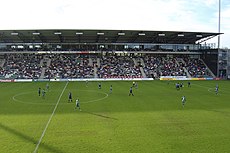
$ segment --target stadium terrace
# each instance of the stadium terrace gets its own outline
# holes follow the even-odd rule
[[[52,30],[0,30],[0,78],[4,80],[7,79],[92,79],[117,78],[121,79],[128,78],[150,78],[154,79],[167,78],[197,78],[228,78],[226,67],[218,65],[218,50],[215,44],[205,44],[206,41],[223,33],[192,32],[176,31],[148,31],[126,30],[84,30],[78,29],[66,30],[54,29]]]

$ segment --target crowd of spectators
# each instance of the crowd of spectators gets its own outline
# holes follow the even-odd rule
[[[4,79],[5,78],[4,75],[4,70],[1,66],[0,69],[0,79]]]
[[[184,70],[182,65],[176,62],[176,58],[171,57],[157,56],[149,56],[149,55],[144,57],[145,65],[144,70],[147,77],[159,78],[161,76],[186,76],[186,74]]]
[[[202,60],[198,59],[186,57],[187,58],[184,58],[186,68],[191,76],[192,77],[210,77],[211,75],[207,67]]]
[[[61,78],[59,79],[68,78],[92,78],[96,77],[101,78],[139,78],[144,77],[144,73],[148,78],[158,78],[161,76],[187,76],[187,72],[193,77],[204,77],[211,76],[209,71],[203,61],[196,58],[192,58],[185,56],[181,58],[183,63],[175,57],[170,56],[150,55],[146,55],[141,57],[119,56],[113,55],[97,56],[95,55],[90,57],[86,55],[84,56],[77,54],[5,54],[3,58],[5,59],[3,64],[0,67],[0,78],[19,79],[36,79],[40,78],[43,79]],[[142,67],[144,71],[143,74]]]
[[[89,62],[89,58],[80,58],[78,55],[74,54],[67,55],[63,54],[52,54],[54,55],[50,55],[51,63],[45,71],[44,79],[59,78],[93,78],[94,76],[94,70],[93,65],[90,65]]]
[[[135,78],[142,77],[142,75],[139,66],[136,66],[132,58],[125,56],[118,56],[120,57],[112,56],[103,56],[100,61],[100,66],[98,69],[98,77],[101,78]]]
[[[6,60],[4,64],[3,68],[1,68],[1,76],[6,78],[25,79],[30,79],[35,78],[35,79],[40,77],[41,73],[40,61],[42,58],[43,57],[38,55],[32,54],[7,54],[7,57],[5,54],[5,58]]]

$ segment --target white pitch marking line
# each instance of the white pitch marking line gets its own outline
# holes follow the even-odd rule
[[[59,103],[62,96],[69,82],[68,81],[62,91],[62,93],[61,93],[57,102],[51,115],[46,125],[44,130],[43,131],[41,136],[39,140],[33,153],[36,153],[42,140],[42,138],[43,138],[48,127],[55,112]]]

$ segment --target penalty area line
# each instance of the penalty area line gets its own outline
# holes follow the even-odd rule
[[[37,151],[42,140],[45,134],[48,127],[55,112],[59,103],[62,96],[69,82],[67,82],[60,95],[56,104],[50,117],[49,118],[49,119],[45,127],[39,140],[37,144],[35,149],[34,149],[33,153],[37,153]]]

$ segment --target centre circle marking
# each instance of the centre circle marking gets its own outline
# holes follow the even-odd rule
[[[28,102],[17,99],[17,97],[21,96],[22,95],[26,95],[32,93],[36,93],[36,91],[31,91],[29,92],[25,92],[14,95],[12,98],[15,102],[17,102],[25,104],[43,105],[54,105],[57,103],[47,103],[43,102],[45,103],[37,102]],[[91,103],[97,102],[105,99],[108,98],[108,94],[104,92],[93,90],[78,90],[76,91],[90,92],[99,93],[103,95],[105,95],[101,98],[95,99],[87,101],[81,101],[82,104]],[[59,103],[59,105],[65,105],[70,103]],[[60,91],[58,90],[52,90],[50,91],[48,92],[56,91]]]

